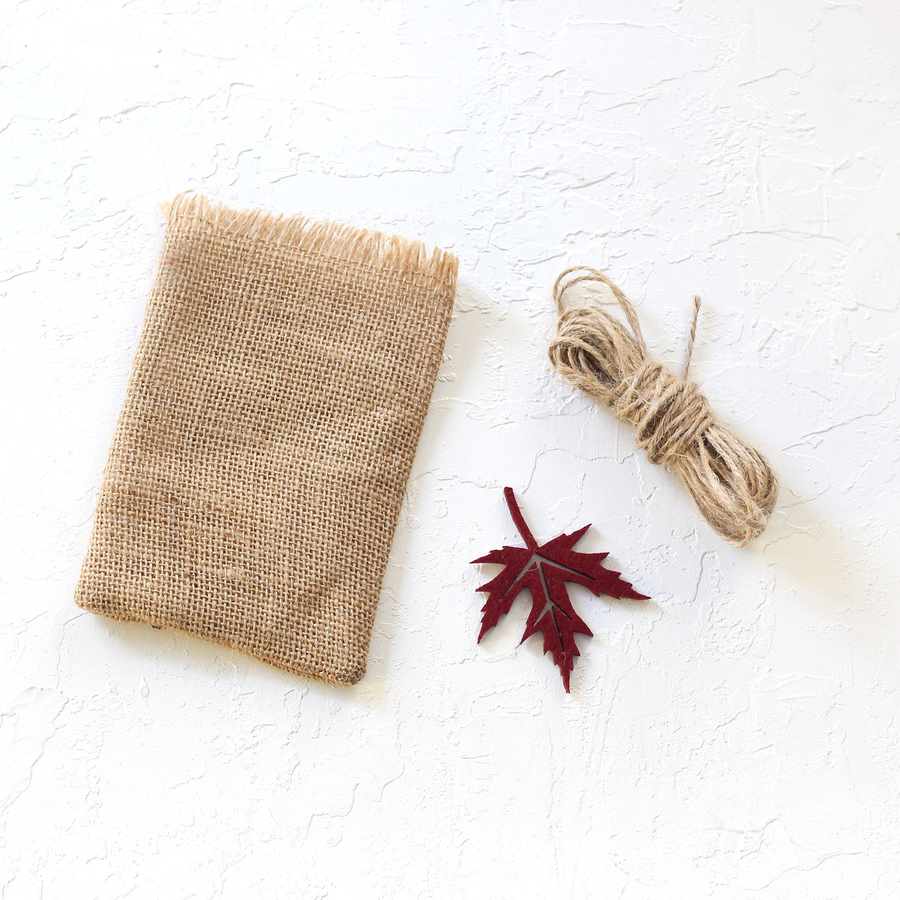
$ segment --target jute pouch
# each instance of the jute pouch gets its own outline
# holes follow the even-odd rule
[[[457,259],[449,254],[375,232],[257,212],[240,212],[183,194],[166,208],[167,232],[126,394],[102,483],[92,536],[75,597],[81,607],[110,617],[172,628],[239,649],[291,672],[350,685],[363,677],[376,607],[407,481],[436,377],[454,299]]]

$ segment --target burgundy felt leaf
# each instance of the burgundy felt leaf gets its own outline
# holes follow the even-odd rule
[[[612,597],[642,600],[648,598],[634,590],[631,584],[619,577],[620,573],[604,568],[602,562],[609,553],[584,553],[572,549],[591,526],[586,526],[570,534],[563,534],[542,545],[538,544],[527,525],[511,488],[505,487],[504,492],[511,515],[526,547],[505,546],[473,561],[474,564],[496,563],[505,566],[499,575],[476,590],[489,594],[484,606],[479,643],[488,630],[497,624],[501,616],[509,612],[515,599],[523,589],[529,588],[532,604],[522,641],[539,632],[543,635],[544,653],[550,653],[561,673],[567,693],[575,658],[580,655],[575,640],[575,634],[592,635],[591,630],[576,612],[569,597],[566,581],[581,584],[595,595],[605,594]]]

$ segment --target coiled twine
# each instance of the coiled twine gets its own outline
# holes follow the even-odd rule
[[[559,316],[557,334],[550,344],[549,356],[555,368],[584,392],[602,400],[620,420],[628,422],[637,432],[637,446],[646,450],[649,460],[678,473],[705,519],[721,537],[734,546],[743,546],[764,531],[777,499],[778,483],[774,470],[763,456],[736,435],[715,416],[696,384],[687,378],[701,299],[694,297],[694,314],[684,374],[681,379],[649,355],[634,306],[624,293],[602,272],[588,267],[575,267],[562,272],[553,288]],[[606,284],[620,304],[630,329],[599,304],[565,307],[564,294],[581,281]]]

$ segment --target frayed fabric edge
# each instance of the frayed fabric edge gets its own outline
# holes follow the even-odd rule
[[[180,220],[200,220],[212,228],[244,238],[255,238],[269,243],[372,266],[432,278],[455,285],[459,260],[452,254],[437,248],[430,252],[424,243],[349,225],[260,210],[237,210],[193,192],[182,192],[170,201],[160,201],[159,206],[169,226]]]

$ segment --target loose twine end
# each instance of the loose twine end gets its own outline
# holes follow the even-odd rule
[[[637,431],[637,446],[646,450],[650,462],[663,465],[679,473],[700,511],[715,531],[729,543],[741,547],[764,531],[777,499],[778,483],[774,470],[761,454],[738,437],[715,416],[696,384],[688,380],[701,301],[696,295],[682,379],[651,357],[643,338],[637,313],[629,298],[601,271],[587,267],[573,267],[560,274],[553,291],[559,317],[557,334],[548,351],[554,367],[583,391],[602,400],[620,420],[627,421]],[[618,318],[597,303],[567,307],[564,296],[576,283],[606,284],[621,307],[630,330]]]

